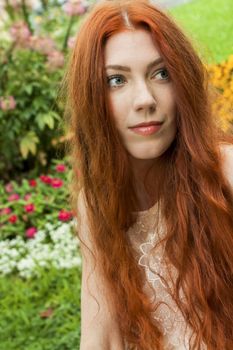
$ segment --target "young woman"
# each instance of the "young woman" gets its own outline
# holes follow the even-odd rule
[[[146,0],[103,1],[94,7],[80,28],[67,76],[68,88],[68,106],[71,116],[69,123],[74,135],[72,145],[74,180],[73,199],[77,210],[78,201],[78,230],[83,256],[81,350],[111,350],[134,349],[144,350],[167,349],[208,349],[212,350],[233,349],[233,153],[232,138],[222,133],[217,126],[217,118],[212,112],[210,91],[207,74],[203,65],[186,37],[172,20]]]

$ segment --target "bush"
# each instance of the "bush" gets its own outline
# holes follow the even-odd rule
[[[40,170],[50,164],[52,158],[63,156],[63,150],[58,141],[63,132],[62,127],[62,121],[63,109],[62,102],[57,99],[64,70],[64,64],[70,48],[75,44],[72,35],[76,30],[80,19],[87,9],[87,2],[66,1],[62,6],[59,2],[54,0],[33,2],[32,1],[7,1],[5,6],[4,19],[0,43],[0,82],[0,147],[2,151],[0,158],[0,170],[6,180],[14,177],[17,172],[26,172],[32,169]]]
[[[57,153],[52,143],[53,138],[58,138],[61,134],[61,129],[59,130],[62,112],[55,100],[58,90],[58,83],[61,79],[62,73],[62,69],[51,72],[47,69],[45,56],[37,52],[26,50],[18,49],[12,52],[10,61],[6,65],[2,73],[2,79],[3,81],[1,95],[4,95],[1,100],[0,119],[0,148],[5,151],[1,153],[0,162],[0,171],[11,175],[15,172],[29,169],[33,167],[50,163],[50,159]]]

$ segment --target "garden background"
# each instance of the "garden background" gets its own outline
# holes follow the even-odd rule
[[[67,0],[0,0],[0,7],[0,192],[0,350],[59,350],[78,349],[80,336],[80,298],[81,260],[78,241],[74,234],[75,219],[69,205],[69,185],[71,177],[69,158],[65,153],[66,140],[70,137],[63,122],[64,100],[61,96],[62,79],[68,59],[73,47],[78,26],[95,1]],[[216,91],[214,106],[221,125],[223,129],[232,132],[233,79],[233,0],[200,0],[186,1],[183,5],[173,6],[180,1],[156,1],[162,6],[168,5],[167,9],[184,29],[191,39],[207,66],[210,79]]]

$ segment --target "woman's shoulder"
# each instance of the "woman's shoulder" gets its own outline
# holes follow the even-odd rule
[[[233,150],[233,144],[225,142],[221,142],[219,145],[221,152],[231,153]]]
[[[225,175],[229,183],[232,187],[233,189],[233,144],[225,143],[221,143],[220,146],[221,161],[223,172]]]

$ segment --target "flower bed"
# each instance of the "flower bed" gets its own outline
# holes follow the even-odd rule
[[[0,240],[8,238],[12,239],[21,236],[24,240],[34,237],[38,231],[44,228],[46,223],[52,223],[56,226],[57,222],[67,222],[71,220],[73,216],[69,208],[68,199],[68,186],[70,174],[65,164],[61,164],[55,160],[49,174],[45,175],[42,174],[38,177],[33,179],[24,179],[18,183],[14,181],[10,182],[5,185],[1,181],[0,186],[1,203],[0,206],[0,225],[1,229]]]
[[[20,183],[12,182],[5,184],[1,183],[0,188],[0,192],[2,203],[0,206],[0,225],[1,229],[0,238],[0,274],[7,275],[5,274],[17,273],[22,277],[29,278],[39,274],[41,269],[47,269],[53,267],[59,269],[65,269],[78,268],[81,264],[81,260],[78,247],[78,240],[74,234],[74,228],[75,220],[68,204],[68,186],[70,175],[67,165],[54,160],[54,164],[49,174],[40,176],[34,179],[23,179]]]

